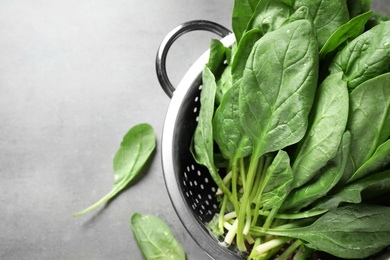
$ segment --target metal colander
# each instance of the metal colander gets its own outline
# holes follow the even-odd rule
[[[207,229],[207,224],[219,210],[219,204],[215,195],[217,187],[206,168],[196,163],[190,151],[191,140],[197,124],[199,108],[200,108],[201,75],[209,56],[209,51],[205,52],[191,67],[183,77],[177,88],[173,87],[167,75],[166,68],[166,59],[169,49],[174,41],[184,34],[196,30],[203,30],[213,32],[222,37],[221,42],[226,46],[231,46],[235,40],[234,35],[226,28],[218,24],[208,21],[198,20],[185,23],[173,29],[163,40],[158,51],[156,61],[156,68],[158,79],[162,88],[171,99],[165,121],[162,139],[162,163],[166,187],[172,203],[177,214],[185,228],[198,245],[213,259],[225,259],[234,260],[245,259],[233,248],[227,248],[222,245],[222,241],[212,235]],[[390,250],[375,258],[375,260],[390,260]],[[329,259],[338,259],[332,257]]]
[[[221,246],[216,238],[212,237],[205,226],[218,210],[218,202],[215,195],[217,188],[207,169],[195,162],[190,151],[190,146],[193,133],[197,124],[197,119],[200,106],[201,76],[204,67],[208,60],[209,51],[207,51],[192,65],[176,88],[173,87],[167,75],[166,68],[166,59],[168,51],[174,41],[187,32],[198,30],[203,30],[215,33],[221,37],[225,37],[221,41],[227,46],[232,45],[235,39],[229,30],[218,24],[208,21],[189,21],[175,28],[165,37],[161,44],[157,54],[156,63],[157,76],[162,87],[171,100],[167,113],[163,130],[162,145],[162,160],[165,183],[172,203],[176,212],[184,226],[192,237],[209,256],[214,259],[242,259],[234,251]]]

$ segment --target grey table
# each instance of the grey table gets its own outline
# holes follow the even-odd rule
[[[161,89],[155,75],[154,61],[158,46],[167,32],[182,22],[197,19],[212,20],[229,28],[233,1],[219,0],[165,0],[155,1],[133,0],[59,0],[55,1],[43,0],[1,0],[0,5],[0,120],[0,259],[142,259],[142,255],[136,244],[130,229],[130,216],[136,212],[156,215],[166,221],[177,238],[183,245],[189,259],[207,259],[206,254],[196,245],[180,223],[172,207],[164,185],[160,156],[161,134],[165,115],[170,100]],[[141,122],[148,122],[154,127],[157,137],[158,149],[145,176],[106,205],[84,216],[73,218],[72,214],[92,204],[110,190],[113,182],[112,160],[123,136],[130,127]],[[196,33],[181,38],[171,50],[168,60],[168,71],[174,85],[201,53],[208,48],[211,35]],[[373,0],[373,9],[390,14],[389,0]]]

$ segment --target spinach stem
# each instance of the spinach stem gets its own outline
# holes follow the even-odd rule
[[[277,219],[283,219],[292,220],[308,218],[324,214],[325,213],[329,210],[327,209],[320,209],[316,210],[310,210],[302,212],[288,214],[284,213],[279,213],[275,214],[274,218]],[[258,213],[259,215],[264,216],[268,216],[270,213],[270,211],[265,211],[259,210]]]
[[[300,240],[297,240],[287,248],[277,259],[278,260],[286,260],[290,259],[294,252],[302,243]]]
[[[225,232],[224,231],[224,221],[225,223],[224,214],[226,209],[227,201],[228,203],[228,198],[226,194],[224,194],[220,209],[219,216],[219,228],[221,233]]]
[[[255,248],[255,249],[259,255],[263,254],[267,252],[272,249],[282,245],[291,240],[291,238],[287,237],[278,237],[280,238],[276,238],[262,244],[261,244]]]
[[[243,234],[245,224],[245,220],[251,219],[251,211],[247,210],[252,186],[253,186],[254,177],[257,170],[259,160],[259,156],[256,156],[260,154],[260,148],[257,152],[255,151],[252,155],[250,161],[246,182],[242,199],[242,205],[239,212],[238,217],[238,221],[237,239],[236,237],[237,242],[237,246],[240,251],[246,251],[246,247],[244,241],[244,232]]]

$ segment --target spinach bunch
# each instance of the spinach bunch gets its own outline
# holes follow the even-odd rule
[[[282,249],[288,247],[278,259],[287,259],[292,256],[304,258],[314,250],[321,251],[343,258],[364,258],[376,254],[390,245],[390,206],[386,198],[390,193],[390,26],[389,17],[370,11],[371,0],[235,0],[231,24],[237,41],[227,48],[218,40],[211,40],[209,61],[203,70],[200,112],[191,150],[197,162],[207,167],[220,192],[216,195],[221,201],[220,212],[210,224],[210,230],[223,237],[226,244],[248,254],[248,259],[270,259]],[[217,168],[215,158],[219,158]]]

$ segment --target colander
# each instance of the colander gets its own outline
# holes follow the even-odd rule
[[[165,119],[162,138],[162,162],[165,184],[173,206],[180,220],[192,238],[212,259],[241,260],[245,258],[237,250],[224,246],[222,241],[210,234],[207,228],[207,224],[219,210],[218,203],[215,195],[217,188],[207,169],[195,162],[190,151],[191,140],[197,124],[199,110],[200,106],[201,76],[203,69],[209,58],[209,50],[204,53],[188,70],[176,88],[171,83],[166,72],[166,58],[171,45],[181,36],[186,33],[197,30],[202,30],[215,33],[222,38],[221,42],[226,46],[231,46],[235,40],[234,35],[226,28],[214,22],[202,20],[196,20],[181,24],[168,33],[159,47],[156,59],[156,70],[158,79],[162,88],[171,100]],[[390,251],[375,258],[375,260],[381,260],[390,259]]]

